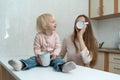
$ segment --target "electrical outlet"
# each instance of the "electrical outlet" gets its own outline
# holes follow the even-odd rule
[[[119,38],[120,36],[120,30],[118,34],[119,34]]]

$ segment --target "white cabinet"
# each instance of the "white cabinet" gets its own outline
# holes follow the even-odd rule
[[[2,69],[0,64],[0,80],[2,80]]]
[[[98,54],[98,58],[97,63],[94,68],[96,69],[103,70],[104,70],[104,53],[100,52]]]
[[[103,0],[103,15],[115,14],[114,13],[114,0]]]
[[[89,8],[90,6],[89,11],[89,17],[92,19],[99,20],[111,18],[120,17],[120,0],[89,0]]]
[[[115,73],[120,74],[120,54],[112,54],[111,52],[110,56],[109,65],[109,72],[111,72]]]
[[[118,0],[118,11],[120,14],[120,0]]]
[[[93,17],[99,17],[100,13],[100,12],[99,8],[100,10],[99,0],[90,0],[90,15],[91,19]]]
[[[97,65],[93,68],[105,71],[114,73],[119,74],[120,74],[120,50],[112,49],[98,49],[98,60]]]

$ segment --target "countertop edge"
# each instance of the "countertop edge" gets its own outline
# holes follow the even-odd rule
[[[104,48],[100,48],[99,47],[98,52],[102,52],[111,53],[115,53],[120,54],[120,50],[116,49],[110,49]]]

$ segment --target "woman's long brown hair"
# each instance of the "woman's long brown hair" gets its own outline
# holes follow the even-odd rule
[[[88,17],[84,15],[79,15],[76,19],[74,25],[74,29],[73,36],[72,40],[76,49],[76,53],[78,50],[78,48],[76,43],[75,42],[77,38],[76,24],[79,17],[84,17],[85,18],[85,22],[88,22],[90,24],[87,24],[87,27],[85,32],[83,36],[83,41],[84,39],[85,45],[86,45],[88,50],[89,50],[89,52],[92,57],[92,61],[90,63],[90,67],[94,67],[95,63],[96,65],[97,59],[97,53],[98,45],[93,33],[91,23]]]

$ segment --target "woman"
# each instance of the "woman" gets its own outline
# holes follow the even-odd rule
[[[68,61],[74,61],[76,64],[89,67],[94,67],[95,63],[96,65],[97,57],[97,49],[98,47],[97,42],[93,34],[91,23],[88,17],[84,15],[80,15],[76,18],[74,26],[74,30],[73,34],[63,40],[62,51],[61,49],[60,55],[63,59],[64,58],[66,54],[67,60]],[[78,22],[82,22],[83,24],[82,28],[79,28],[79,26]]]

